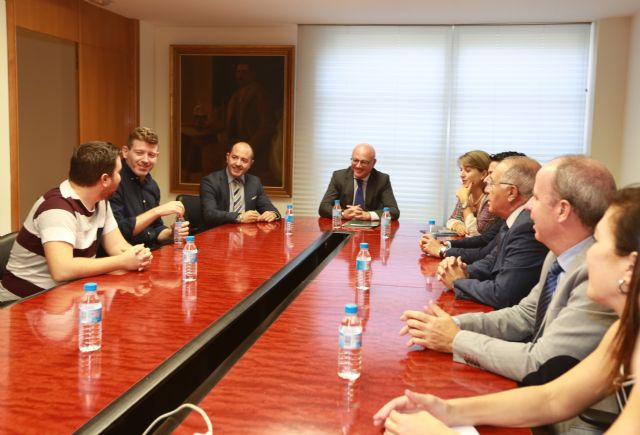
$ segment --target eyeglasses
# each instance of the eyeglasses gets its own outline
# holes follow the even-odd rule
[[[486,184],[486,188],[489,189],[493,189],[495,185],[506,185],[518,187],[516,184],[505,182],[500,182],[496,183],[492,181],[494,180],[489,180]]]
[[[353,158],[352,157],[351,162],[356,166],[360,164],[362,166],[368,166],[372,163],[370,161],[366,160],[361,160]]]

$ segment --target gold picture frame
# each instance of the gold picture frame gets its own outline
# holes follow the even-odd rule
[[[255,161],[249,172],[260,178],[267,194],[273,197],[290,197],[292,190],[292,120],[294,45],[171,45],[171,163],[170,167],[171,191],[179,193],[198,193],[201,178],[225,166],[225,156],[231,145],[239,141],[249,142],[254,149]]]

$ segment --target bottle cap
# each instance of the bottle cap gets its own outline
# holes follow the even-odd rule
[[[360,243],[360,249],[368,249],[368,244],[367,242],[364,242]]]
[[[293,208],[293,205],[292,204],[288,204],[287,207],[289,209]]]
[[[388,212],[389,211],[389,207],[384,207],[383,210],[383,212]]]
[[[195,240],[195,236],[191,235],[190,236],[186,236],[186,242],[194,242]]]
[[[84,284],[84,290],[87,291],[96,291],[97,289],[97,283],[93,282],[88,282]]]
[[[357,314],[358,310],[358,308],[356,304],[351,303],[345,305],[345,313],[348,314]]]
[[[436,220],[432,218],[428,220],[428,224],[430,225],[434,225],[436,224]]]
[[[340,201],[341,200],[337,199],[334,201],[334,205],[340,205]]]

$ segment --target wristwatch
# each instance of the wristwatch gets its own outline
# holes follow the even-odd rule
[[[444,245],[440,247],[439,252],[439,257],[443,260],[446,256],[447,251],[450,249],[450,246]]]

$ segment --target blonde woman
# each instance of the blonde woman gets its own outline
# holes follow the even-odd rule
[[[462,236],[476,236],[482,233],[485,229],[489,228],[495,217],[489,211],[487,196],[484,191],[485,185],[484,180],[487,176],[491,159],[489,154],[480,150],[474,150],[461,155],[458,160],[462,185],[456,193],[457,201],[455,208],[447,223],[447,228]]]

